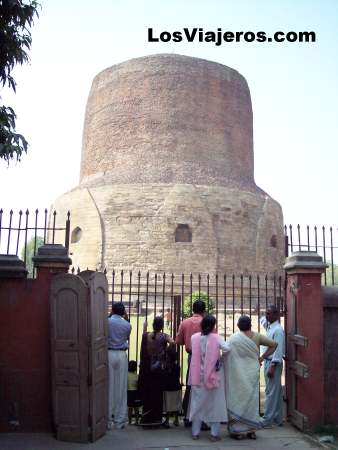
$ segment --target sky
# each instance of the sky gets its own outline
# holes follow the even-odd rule
[[[6,211],[23,209],[48,208],[58,196],[78,185],[79,179],[82,134],[86,102],[94,75],[106,68],[131,58],[160,53],[173,53],[203,58],[229,66],[239,71],[248,81],[253,103],[255,183],[281,204],[286,224],[332,225],[337,231],[338,157],[337,138],[338,118],[338,0],[211,0],[207,1],[189,0],[113,0],[42,0],[40,14],[32,30],[31,64],[15,68],[17,91],[15,95],[7,88],[0,92],[3,103],[14,107],[17,117],[17,131],[23,134],[29,142],[29,150],[19,163],[0,162],[0,206]],[[316,43],[281,43],[231,42],[216,46],[212,43],[163,42],[147,43],[147,27],[152,27],[156,33],[181,30],[185,27],[201,27],[206,31],[221,28],[225,31],[264,31],[269,34],[279,31],[315,31]]]

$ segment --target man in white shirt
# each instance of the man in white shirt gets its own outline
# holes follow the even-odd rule
[[[278,308],[274,305],[269,305],[266,311],[266,316],[261,319],[261,323],[266,330],[266,335],[278,344],[274,353],[266,359],[264,361],[264,372],[266,388],[265,389],[266,398],[265,403],[265,412],[262,421],[262,427],[270,427],[273,425],[281,426],[283,422],[283,398],[281,380],[283,365],[283,358],[285,351],[285,334],[283,329],[278,320],[279,316]],[[263,352],[264,354],[265,349],[264,347]]]
[[[122,302],[113,303],[112,310],[112,314],[108,320],[108,352],[109,374],[109,397],[108,420],[108,429],[112,429],[112,418],[117,429],[122,429],[128,420],[127,411],[127,390],[128,368],[128,360],[126,351],[128,348],[131,326],[129,322],[124,318],[125,314],[125,308]]]

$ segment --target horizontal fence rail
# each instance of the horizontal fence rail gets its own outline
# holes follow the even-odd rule
[[[0,209],[0,254],[7,254],[16,255],[24,261],[26,267],[29,271],[29,275],[34,277],[35,275],[31,259],[36,255],[38,247],[43,244],[50,243],[63,243],[68,250],[69,246],[70,224],[70,212],[67,213],[64,227],[56,227],[56,220],[57,212],[54,211],[49,214],[47,208],[40,212],[37,208],[32,214],[27,208],[26,212],[21,210],[16,213],[11,210],[7,213],[2,209]],[[64,238],[63,242],[56,242],[55,237],[56,231],[64,231]]]
[[[323,259],[323,260],[328,266],[322,277],[322,284],[327,285],[333,285],[338,284],[338,266],[335,262],[338,258],[338,246],[336,245],[338,228],[330,226],[302,226],[298,224],[297,226],[287,225],[284,226],[286,256],[290,256],[292,252],[301,251],[316,251]]]

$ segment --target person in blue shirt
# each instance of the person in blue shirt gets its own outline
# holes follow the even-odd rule
[[[282,401],[283,397],[281,381],[281,377],[283,368],[283,359],[285,352],[285,334],[283,329],[278,320],[279,318],[279,313],[278,308],[274,305],[269,305],[266,310],[266,316],[261,319],[261,323],[265,329],[267,337],[271,339],[277,343],[277,347],[274,353],[264,360],[264,372],[266,388],[265,389],[266,398],[265,403],[265,412],[262,421],[262,426],[266,428],[274,425],[281,426],[283,423],[283,405]],[[267,348],[263,348],[263,354],[266,349]]]
[[[128,421],[127,398],[128,372],[128,360],[127,356],[128,342],[131,331],[131,324],[125,319],[126,315],[125,308],[122,302],[118,302],[112,304],[112,313],[108,320],[108,353],[109,375],[109,384],[108,425],[108,429],[112,429],[113,422],[116,429],[122,429]]]

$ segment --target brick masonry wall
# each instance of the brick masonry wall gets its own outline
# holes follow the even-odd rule
[[[78,188],[60,197],[54,204],[60,218],[64,217],[67,209],[72,205],[71,230],[79,226],[83,233],[79,242],[71,244],[70,250],[74,266],[94,268],[96,267],[137,269],[153,271],[172,271],[179,273],[234,272],[238,273],[271,272],[281,269],[284,258],[284,245],[281,209],[277,202],[266,196],[222,187],[182,185],[112,185],[108,184],[90,188]],[[178,224],[187,224],[192,232],[192,243],[175,242],[175,231]],[[276,236],[276,245],[272,247],[271,240],[272,236]],[[85,197],[92,200],[84,202]]]
[[[84,126],[81,171],[81,182],[89,182],[94,175],[108,175],[111,183],[163,183],[196,184],[244,187],[257,190],[253,177],[252,112],[250,94],[246,81],[237,71],[217,63],[179,55],[155,55],[136,59],[108,68],[95,77],[88,100]]]
[[[217,63],[184,56],[163,54],[134,59],[108,68],[95,76],[88,100],[84,126],[80,186],[58,198],[53,207],[57,210],[59,218],[71,209],[71,229],[81,228],[82,234],[78,242],[71,242],[71,255],[74,265],[83,268],[122,268],[154,271],[195,272],[238,272],[247,273],[280,271],[284,257],[283,220],[281,207],[255,184],[254,179],[251,99],[247,82],[237,71]],[[192,243],[175,243],[175,230],[178,224],[187,224],[192,232]]]

